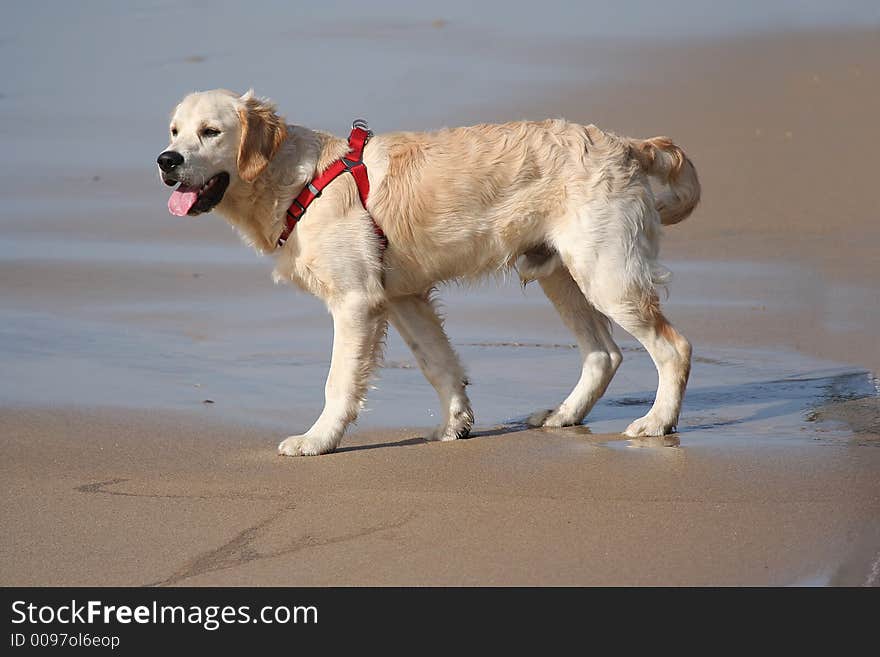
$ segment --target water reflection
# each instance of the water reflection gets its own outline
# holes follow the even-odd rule
[[[679,448],[681,444],[680,438],[675,434],[669,435],[634,438],[627,441],[629,448]]]

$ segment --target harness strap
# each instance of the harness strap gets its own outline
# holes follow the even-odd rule
[[[361,202],[365,209],[370,189],[369,180],[366,166],[363,162],[363,150],[367,142],[372,135],[365,121],[358,119],[352,125],[352,130],[348,140],[350,151],[342,158],[334,162],[323,172],[306,185],[287,210],[285,227],[278,240],[277,247],[283,246],[311,203],[320,196],[324,188],[342,173],[350,172],[354,179]],[[387,237],[372,217],[370,217],[375,232],[379,239],[383,255],[388,243]]]

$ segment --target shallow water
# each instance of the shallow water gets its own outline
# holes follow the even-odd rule
[[[47,242],[44,251],[35,250],[28,240],[10,240],[0,251],[0,266],[31,267],[38,295],[22,291],[14,280],[1,287],[5,302],[0,313],[0,405],[101,406],[180,409],[202,408],[210,416],[269,426],[281,433],[303,431],[320,411],[332,337],[331,320],[319,302],[289,288],[269,283],[270,262],[237,245],[113,245],[86,241]],[[478,429],[516,431],[532,411],[559,403],[575,382],[580,369],[578,350],[538,288],[510,281],[468,289],[443,289],[449,333],[468,369]],[[685,444],[702,439],[830,440],[850,435],[842,424],[811,422],[811,412],[829,402],[878,396],[878,382],[866,371],[821,361],[792,352],[736,348],[706,348],[697,343],[692,376],[682,416],[679,439]],[[360,427],[408,426],[429,428],[439,421],[437,399],[401,340],[391,331],[384,366],[359,422]],[[617,433],[651,406],[657,378],[649,357],[634,341],[623,338],[624,363],[608,391],[586,421],[584,435]],[[697,282],[708,275],[696,264],[673,263],[679,282],[670,311],[707,302]],[[64,285],[72,269],[83,268],[82,285]],[[136,282],[151,292],[143,295],[125,279],[134,267]],[[718,274],[735,279],[735,264]]]

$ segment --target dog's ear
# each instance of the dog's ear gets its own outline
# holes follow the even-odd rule
[[[256,98],[251,90],[240,98],[242,104],[238,111],[241,122],[241,139],[239,147],[238,160],[239,177],[248,182],[252,182],[263,172],[286,138],[287,130],[284,120],[276,113],[274,105],[267,100]]]

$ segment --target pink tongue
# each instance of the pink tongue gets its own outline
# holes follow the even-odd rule
[[[198,187],[188,187],[181,184],[172,193],[168,202],[168,207],[171,214],[178,216],[186,216],[189,211],[196,202],[198,198]]]

